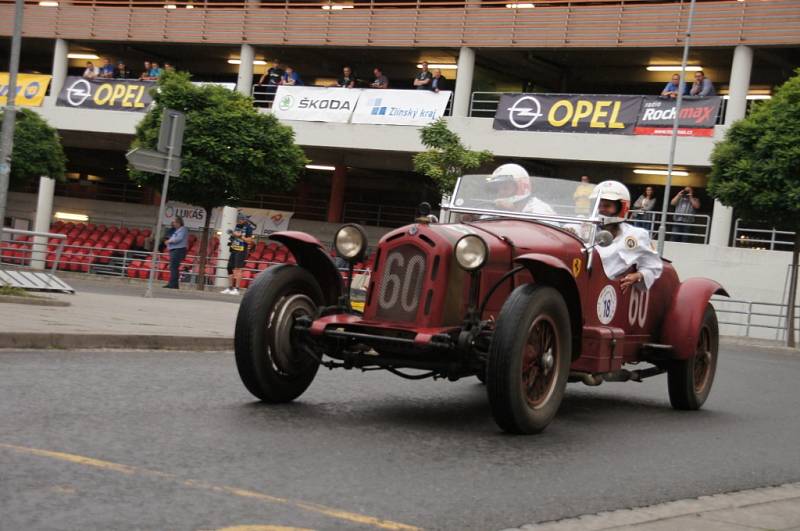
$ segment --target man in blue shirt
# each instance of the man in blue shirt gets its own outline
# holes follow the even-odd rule
[[[690,90],[690,96],[707,97],[714,96],[715,92],[713,84],[710,79],[705,76],[702,70],[695,73],[695,80]]]
[[[174,289],[179,289],[180,265],[187,253],[188,237],[188,230],[184,225],[183,219],[179,216],[175,216],[172,222],[172,227],[175,229],[171,236],[167,239],[166,243],[170,258],[170,278],[168,284],[163,287],[167,288]]]
[[[111,62],[108,58],[104,59],[104,64],[100,68],[98,77],[110,79],[114,77],[114,67]]]
[[[676,99],[678,95],[679,91],[680,81],[680,74],[673,74],[671,80],[665,87],[662,91],[660,97],[665,98]],[[683,95],[685,96],[689,94],[689,88],[688,84],[684,84],[684,91]]]

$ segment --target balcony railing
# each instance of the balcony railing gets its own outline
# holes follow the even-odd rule
[[[795,232],[791,231],[777,229],[774,227],[764,228],[763,226],[759,228],[753,226],[758,224],[743,222],[741,218],[737,218],[734,225],[734,246],[744,248],[786,251],[791,251],[794,243],[795,236]]]
[[[227,2],[183,0],[61,0],[56,7],[39,6],[37,0],[27,0],[23,34],[27,38],[60,38],[78,40],[209,43],[224,44],[250,42],[262,45],[427,47],[456,46],[491,47],[674,47],[682,44],[689,8],[688,1],[597,0],[539,0],[535,9],[506,8],[507,0],[420,1],[330,0],[313,2],[288,0]],[[693,46],[776,45],[797,44],[800,33],[800,3],[795,0],[746,1],[699,1],[694,14]],[[0,0],[0,35],[11,35],[14,16],[13,0]]]

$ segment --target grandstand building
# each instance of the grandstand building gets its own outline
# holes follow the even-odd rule
[[[608,96],[657,96],[679,66],[690,2],[670,0],[545,0],[528,3],[488,0],[442,1],[418,0],[246,0],[44,0],[25,3],[21,72],[51,76],[47,98],[35,109],[61,132],[69,160],[69,178],[55,187],[55,210],[85,214],[93,224],[151,226],[158,194],[128,181],[124,156],[142,113],[57,104],[70,76],[81,76],[88,60],[124,61],[138,78],[144,59],[170,63],[193,74],[194,81],[227,83],[242,93],[254,95],[262,112],[273,112],[260,104],[269,96],[255,83],[275,58],[299,72],[307,85],[333,86],[345,65],[351,66],[363,87],[371,83],[373,67],[380,66],[394,89],[409,89],[422,61],[442,70],[453,92],[446,111],[448,123],[470,148],[492,150],[496,164],[513,161],[524,165],[532,174],[575,179],[587,174],[594,183],[611,178],[627,183],[635,199],[647,184],[653,186],[661,203],[670,138],[659,134],[613,134],[603,125],[587,130],[532,130],[522,127],[498,128],[496,117],[513,109],[504,107],[502,94],[572,94],[593,104],[588,120],[609,118],[595,107]],[[785,294],[787,235],[737,219],[736,213],[709,198],[704,192],[714,142],[759,99],[767,98],[800,64],[800,2],[796,0],[699,0],[695,7],[689,66],[706,74],[723,100],[705,133],[678,139],[674,186],[694,186],[702,202],[688,244],[669,244],[681,274],[708,274],[709,263],[720,268],[723,283],[746,273],[748,267],[772,279],[757,287],[742,285],[741,298],[779,302]],[[419,201],[439,202],[433,183],[412,172],[412,156],[423,149],[416,125],[288,120],[299,142],[318,169],[309,169],[294,192],[284,195],[256,189],[246,206],[292,212],[292,228],[308,229],[329,240],[335,223],[346,221],[365,223],[373,236],[411,220]],[[36,185],[12,190],[8,212],[20,226],[34,220]],[[14,2],[0,0],[0,36],[9,37],[13,28]],[[0,72],[6,71],[10,39],[0,40]],[[740,248],[745,240],[760,251]],[[524,119],[533,111],[517,108]]]

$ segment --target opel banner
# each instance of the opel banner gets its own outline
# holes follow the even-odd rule
[[[451,94],[450,90],[436,93],[424,90],[376,90],[364,89],[352,117],[352,123],[403,125],[424,126],[436,121],[444,115]]]
[[[641,96],[609,95],[538,94],[502,94],[494,119],[493,128],[499,130],[515,130],[528,131],[633,134],[642,98]]]
[[[678,134],[682,136],[713,136],[714,130],[721,103],[721,97],[685,97],[682,101],[679,123]],[[671,135],[676,111],[676,100],[656,97],[643,97],[643,102],[640,114],[635,129],[635,135]]]
[[[36,107],[41,106],[46,93],[47,88],[51,79],[51,75],[18,74],[15,101],[15,105]],[[7,105],[9,74],[5,72],[0,72],[0,105],[4,106]]]
[[[104,79],[86,79],[79,77],[69,76],[66,81],[57,100],[58,106],[125,111],[146,112],[153,100],[149,93],[150,89],[155,86],[155,82],[151,81]]]
[[[356,89],[296,86],[278,86],[276,93],[272,111],[277,118],[287,120],[332,122],[348,123],[356,105],[361,91]]]

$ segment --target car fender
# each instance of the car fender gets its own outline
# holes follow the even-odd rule
[[[526,253],[514,258],[514,262],[527,268],[533,277],[535,282],[549,285],[557,289],[563,296],[567,305],[570,317],[573,340],[573,349],[572,360],[576,359],[582,351],[582,311],[579,291],[571,269],[560,259],[552,255],[539,253]]]
[[[308,270],[316,279],[319,284],[328,305],[335,305],[343,292],[343,278],[323,246],[316,238],[306,233],[297,231],[283,231],[270,234],[269,238],[286,246],[294,257],[298,265]]]
[[[704,278],[690,278],[680,284],[677,291],[674,295],[664,318],[661,333],[661,344],[672,345],[675,359],[688,359],[694,355],[698,338],[699,329],[707,306],[711,297],[716,294],[730,296],[718,282]]]

